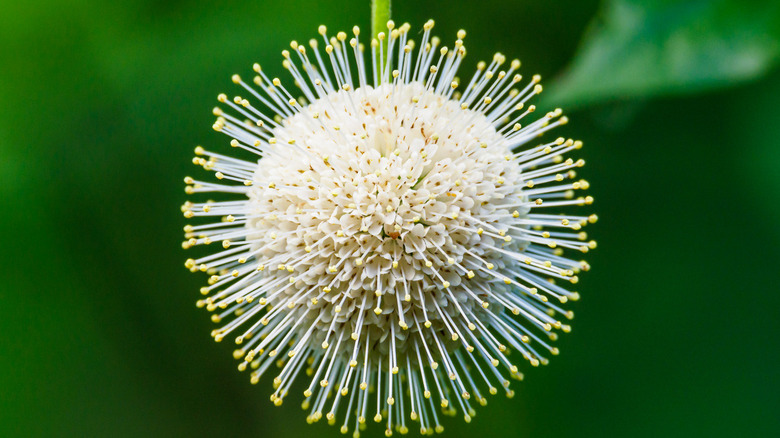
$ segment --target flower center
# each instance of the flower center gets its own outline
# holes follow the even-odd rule
[[[486,116],[460,107],[458,103],[431,91],[418,82],[336,92],[318,100],[286,120],[274,133],[276,141],[291,144],[290,155],[269,154],[259,161],[250,193],[249,214],[253,219],[247,222],[260,266],[271,271],[264,281],[283,285],[267,301],[272,305],[284,303],[296,318],[303,318],[319,329],[310,335],[324,343],[347,336],[354,338],[364,336],[378,345],[376,354],[386,354],[391,347],[385,340],[389,337],[399,353],[406,353],[411,333],[430,327],[445,334],[444,338],[458,339],[455,319],[480,320],[489,290],[506,286],[502,277],[493,274],[528,243],[521,239],[526,200],[518,165],[507,158],[511,153]]]

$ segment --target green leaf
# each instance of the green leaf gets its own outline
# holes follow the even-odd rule
[[[765,0],[746,2],[735,0],[704,0],[682,1],[658,0],[608,0],[602,13],[590,27],[574,60],[562,77],[552,86],[546,100],[559,106],[576,107],[608,101],[687,93],[727,86],[762,75],[770,70],[780,59],[780,2]]]

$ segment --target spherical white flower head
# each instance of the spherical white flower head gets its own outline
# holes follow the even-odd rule
[[[359,28],[348,43],[344,32],[331,39],[319,28],[326,44],[323,56],[315,39],[310,43],[311,53],[293,41],[298,67],[284,50],[284,63],[304,96],[295,99],[278,79],[269,80],[256,64],[255,88],[233,77],[261,105],[260,109],[241,96],[218,98],[232,108],[231,115],[217,108],[214,128],[231,136],[233,146],[261,156],[255,163],[197,149],[194,161],[235,186],[187,180],[189,193],[216,191],[240,195],[229,201],[184,204],[185,216],[222,216],[222,222],[186,226],[186,247],[220,241],[224,250],[186,263],[191,270],[212,273],[199,306],[207,306],[216,322],[228,317],[231,321],[212,333],[217,341],[235,332],[241,369],[253,368],[253,383],[274,364],[279,367],[271,400],[280,405],[294,379],[305,370],[310,382],[304,393],[309,422],[325,416],[332,423],[344,412],[343,432],[371,417],[386,422],[387,432],[407,430],[407,420],[418,421],[422,432],[442,429],[429,398],[436,397],[446,414],[461,409],[467,421],[475,414],[471,402],[486,404],[485,396],[501,387],[511,396],[508,377],[523,378],[508,354],[511,348],[534,366],[548,362],[542,351],[558,353],[543,337],[554,341],[556,329],[570,330],[558,317],[574,317],[555,304],[579,297],[554,281],[577,283],[576,273],[589,265],[564,257],[563,248],[585,252],[595,246],[580,228],[596,218],[535,212],[548,207],[589,204],[591,197],[574,198],[574,190],[587,188],[587,181],[572,181],[581,162],[561,157],[582,143],[561,138],[528,148],[520,148],[546,131],[567,121],[558,109],[524,126],[520,122],[536,108],[525,103],[541,90],[538,76],[522,86],[517,60],[501,71],[505,58],[498,53],[490,64],[482,63],[462,93],[455,74],[465,54],[463,30],[451,51],[429,36],[433,21],[427,22],[416,57],[406,24],[372,41],[369,57],[358,40]],[[365,64],[374,66],[371,79]]]
[[[493,273],[482,272],[480,258],[502,267],[510,257],[492,249],[495,245],[515,253],[528,243],[519,232],[509,229],[508,224],[520,227],[528,209],[519,167],[506,159],[511,153],[486,117],[416,83],[362,88],[353,93],[342,91],[313,102],[304,112],[291,116],[275,134],[300,147],[298,160],[284,153],[260,159],[249,195],[251,242],[261,260],[287,261],[292,273],[285,269],[272,271],[271,277],[293,279],[294,285],[270,303],[287,304],[293,299],[298,317],[320,328],[313,336],[319,341],[345,329],[359,337],[363,330],[377,341],[376,355],[387,355],[393,341],[396,351],[405,354],[414,343],[421,324],[433,325],[435,338],[447,339],[457,332],[447,329],[446,316],[461,317],[455,301],[466,315],[478,314],[479,302],[468,298],[467,287],[475,293],[477,285],[495,280]],[[501,222],[517,210],[524,212],[512,224]],[[312,113],[334,124],[312,125]]]

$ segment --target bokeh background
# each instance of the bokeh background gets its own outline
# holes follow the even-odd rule
[[[447,436],[564,437],[780,436],[779,318],[780,294],[780,73],[780,1],[699,0],[437,1],[395,0],[393,18],[419,28],[427,18],[437,19],[437,34],[450,42],[459,28],[468,29],[466,69],[497,51],[522,58],[526,76],[542,73],[546,90],[538,102],[544,110],[563,105],[572,122],[554,134],[583,139],[587,165],[580,174],[590,181],[600,222],[588,229],[600,247],[587,256],[594,269],[582,278],[573,332],[557,342],[562,352],[546,367],[528,370],[512,401],[494,397],[469,426],[459,418],[445,423]],[[215,344],[208,335],[212,327],[207,313],[193,306],[205,277],[188,273],[183,266],[181,202],[185,201],[183,176],[197,172],[190,162],[192,147],[228,148],[228,139],[211,130],[217,93],[232,92],[231,73],[248,73],[256,60],[274,75],[283,75],[280,52],[293,39],[307,41],[322,22],[334,30],[369,25],[368,1],[165,1],[32,0],[2,3],[0,15],[0,243],[0,437],[96,436],[124,437],[217,436],[341,436],[324,422],[309,427],[293,398],[277,409],[268,401],[269,378],[254,387],[236,369],[228,343]],[[362,436],[382,436],[380,427],[372,427]]]

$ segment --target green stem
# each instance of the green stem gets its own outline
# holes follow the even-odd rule
[[[391,17],[391,0],[371,0],[371,26],[372,38],[376,38],[380,31],[387,33],[387,28],[386,26]]]

